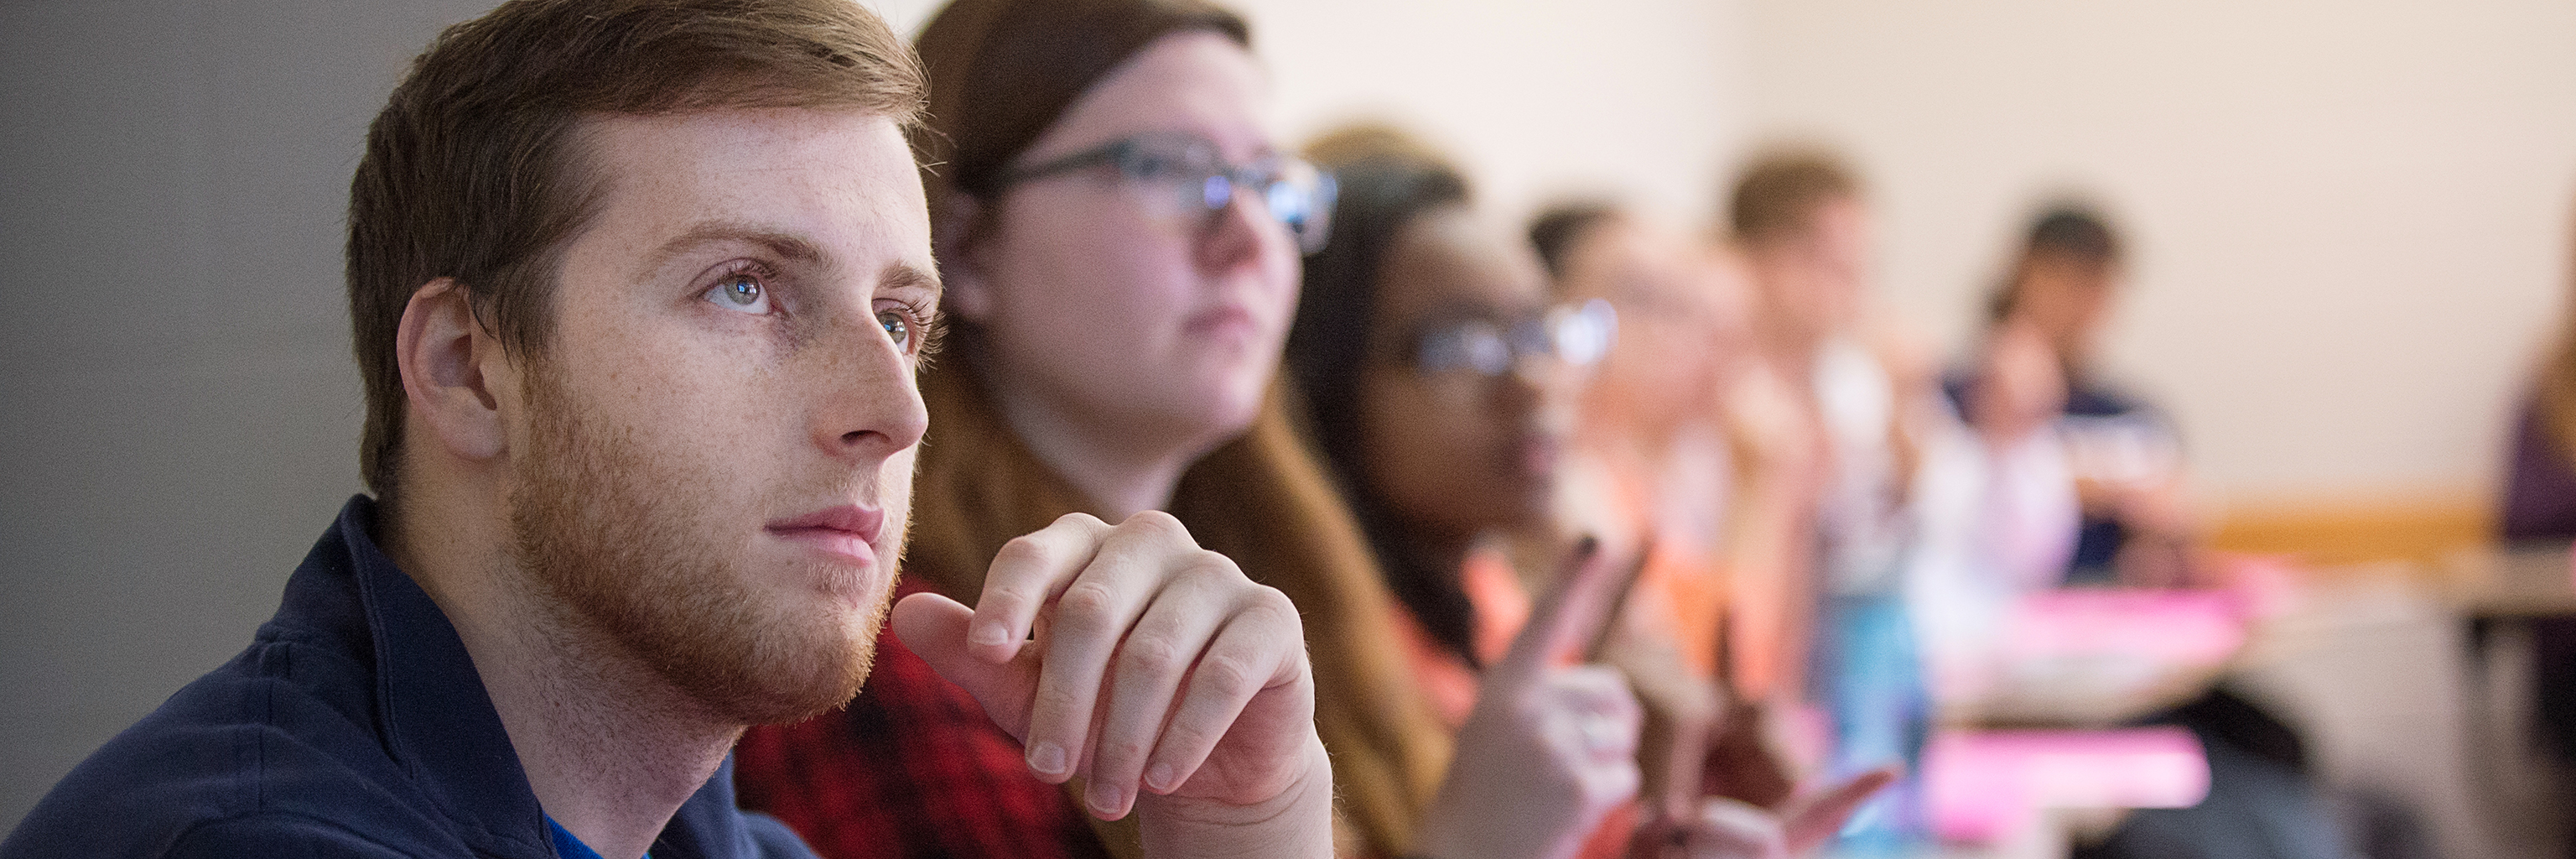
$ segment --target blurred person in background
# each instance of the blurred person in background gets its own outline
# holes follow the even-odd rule
[[[1288,360],[1315,439],[1357,515],[1403,608],[1414,665],[1465,749],[1497,680],[1509,674],[1531,603],[1504,541],[1560,533],[1554,513],[1562,459],[1574,432],[1584,370],[1612,340],[1613,316],[1599,305],[1551,304],[1547,281],[1532,251],[1475,209],[1466,180],[1444,157],[1405,135],[1377,126],[1329,134],[1307,150],[1341,182],[1332,241],[1309,261]],[[1779,817],[1733,802],[1701,802],[1695,778],[1679,807],[1630,808],[1639,775],[1634,761],[1595,759],[1623,770],[1624,791],[1587,793],[1574,827],[1557,831],[1586,855],[1766,856],[1821,840],[1857,800],[1884,783],[1876,777],[1845,784]],[[1620,677],[1598,668],[1566,669],[1566,677],[1627,693]],[[1636,628],[1623,617],[1603,638],[1613,649]],[[1633,678],[1642,691],[1669,686],[1670,677]],[[1655,669],[1670,674],[1688,670],[1667,660]],[[1568,583],[1541,581],[1556,592]]]
[[[2125,279],[2126,246],[2106,218],[2087,205],[2061,202],[2046,205],[2032,221],[1987,306],[1989,326],[1971,364],[1944,379],[1944,391],[1987,449],[2020,478],[2069,485],[2082,518],[2066,515],[2054,525],[2065,538],[2053,563],[2025,555],[1998,557],[1997,591],[2006,596],[2059,585],[2161,588],[2208,586],[2196,519],[2185,500],[2186,479],[2179,434],[2165,412],[2105,380],[2098,358],[2100,338]],[[2210,773],[2209,794],[2198,807],[2133,811],[2099,841],[2079,846],[2076,855],[2090,859],[2245,856],[2308,859],[2352,855],[2414,857],[2421,833],[2402,808],[2354,805],[2363,818],[2340,820],[2326,792],[2312,782],[2304,737],[2223,679],[2196,698],[2139,721],[2189,729],[2204,750]],[[2381,853],[2348,852],[2345,824],[2402,833]],[[1979,606],[1956,600],[1944,605],[1960,612],[1947,620],[1963,626],[2008,619],[1976,613]]]
[[[2570,231],[2569,306],[2557,334],[2518,410],[2499,518],[2500,537],[2509,543],[2565,550],[2576,535],[2576,230]],[[2544,743],[2566,765],[2576,768],[2576,620],[2541,619],[2532,623],[2535,656],[2534,699]]]
[[[1583,818],[1634,790],[1635,703],[1613,681],[1526,657],[1489,684],[1454,739],[1425,703],[1392,625],[1401,616],[1358,529],[1287,424],[1273,381],[1297,293],[1299,253],[1325,235],[1323,178],[1275,147],[1266,115],[1268,88],[1239,17],[1206,4],[1136,0],[963,0],[940,11],[917,42],[930,76],[929,128],[918,138],[950,311],[946,353],[925,371],[922,391],[936,428],[923,446],[907,589],[976,594],[992,553],[1009,553],[1021,525],[1092,516],[1114,521],[1166,509],[1202,543],[1288,595],[1305,615],[1318,693],[1317,723],[1341,782],[1340,849],[1350,856],[1559,857],[1588,828]],[[1120,772],[1137,766],[1135,749],[1022,750],[891,640],[878,657],[881,681],[839,714],[747,736],[739,756],[745,800],[781,816],[830,856],[918,854],[995,857],[1127,855],[1136,849],[1131,831],[1106,823],[1136,798],[1055,784],[1082,762]],[[1096,596],[1080,589],[1016,598],[1070,604]],[[1152,648],[1131,648],[1120,661],[1156,659]],[[1531,635],[1553,642],[1555,627],[1534,622]]]
[[[1646,749],[1648,795],[1661,797],[1670,783],[1691,783],[1710,793],[1775,808],[1787,798],[1791,782],[1765,733],[1762,707],[1776,687],[1790,583],[1805,574],[1819,453],[1795,422],[1796,403],[1778,374],[1752,349],[1748,284],[1734,254],[1606,203],[1571,203],[1549,208],[1531,222],[1530,239],[1566,301],[1581,306],[1603,301],[1616,311],[1619,328],[1584,394],[1558,515],[1578,530],[1602,535],[1611,558],[1643,566],[1631,619],[1656,633],[1622,638],[1641,646],[1669,644],[1666,675],[1701,687],[1643,691],[1650,702]],[[1658,678],[1632,646],[1612,654],[1643,687]],[[1705,714],[1689,709],[1699,699],[1710,704]]]
[[[1989,442],[2030,432],[2032,423],[2052,423],[2076,486],[2083,516],[2075,548],[2061,576],[2065,583],[2175,587],[2195,582],[2198,518],[2188,504],[2180,435],[2167,413],[2106,380],[2098,359],[2100,337],[2125,280],[2124,244],[2103,218],[2087,206],[2059,203],[2037,215],[1989,303],[1987,347],[1978,366],[1944,379],[1945,392]],[[2035,407],[2048,398],[2063,403],[2052,420]],[[2054,387],[2063,392],[2051,397],[2024,394],[2033,387]],[[2051,369],[2038,366],[2040,356],[2056,365]]]
[[[1814,512],[1818,538],[1815,560],[1803,593],[1787,651],[1807,658],[1783,677],[1825,711],[1832,725],[1829,770],[1843,775],[1893,763],[1914,770],[1920,763],[1931,716],[1913,622],[1906,605],[1908,557],[1916,539],[1915,478],[1929,424],[1940,410],[1920,350],[1866,313],[1874,251],[1871,215],[1858,180],[1836,155],[1812,148],[1780,149],[1755,158],[1741,174],[1728,198],[1729,238],[1748,263],[1755,301],[1755,340],[1797,397],[1799,423],[1824,455],[1826,473]],[[1919,848],[1928,836],[1918,774],[1911,773],[1898,787],[1870,804],[1839,841],[1840,849],[1876,855]]]
[[[2500,519],[2500,535],[2508,542],[2549,541],[2564,543],[2576,536],[2576,262],[2570,263],[2571,302],[2557,334],[2517,412]],[[2576,238],[2571,238],[2571,249],[2576,249]]]

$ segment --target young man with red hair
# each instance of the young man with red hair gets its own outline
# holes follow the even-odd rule
[[[918,594],[889,609],[925,412],[915,380],[940,299],[922,186],[904,136],[923,91],[913,58],[879,20],[847,0],[516,0],[440,36],[377,117],[353,185],[347,263],[356,348],[369,401],[362,467],[375,497],[354,497],[289,582],[281,608],[242,655],[187,687],[72,772],[0,847],[0,856],[807,856],[783,826],[735,809],[727,753],[746,725],[806,717],[846,702],[866,677],[881,622],[1027,744],[1041,778],[1087,777],[1102,736],[1147,736],[1148,768],[1130,785],[1151,855],[1329,856],[1330,773],[1312,722],[1313,688],[1295,608],[1157,513],[1113,525],[1074,515],[1011,543],[994,562],[977,608]],[[1123,647],[1171,653],[1148,669],[1110,658]],[[1160,731],[1111,730],[1143,718]]]

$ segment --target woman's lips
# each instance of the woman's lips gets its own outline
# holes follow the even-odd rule
[[[884,516],[881,509],[849,505],[840,505],[789,519],[775,520],[766,524],[766,530],[783,538],[806,544],[826,553],[855,562],[874,563],[878,556],[876,544],[883,526]]]

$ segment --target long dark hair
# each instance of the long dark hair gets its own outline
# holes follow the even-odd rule
[[[2015,311],[2022,283],[2033,261],[2042,257],[2050,257],[2099,266],[2117,265],[2124,255],[2122,242],[2107,220],[2090,206],[2074,202],[2057,202],[2044,207],[2033,220],[2014,262],[1990,294],[1986,307],[1989,324],[2000,324]]]
[[[1309,147],[1308,156],[1333,173],[1340,187],[1328,243],[1307,260],[1297,315],[1287,341],[1285,365],[1301,396],[1307,430],[1340,485],[1373,548],[1391,590],[1436,642],[1476,666],[1474,613],[1460,585],[1457,569],[1433,569],[1408,529],[1367,479],[1360,451],[1363,443],[1357,386],[1373,340],[1383,263],[1405,226],[1427,213],[1468,203],[1471,189],[1460,171],[1432,150],[1383,127],[1362,127],[1335,133]]]

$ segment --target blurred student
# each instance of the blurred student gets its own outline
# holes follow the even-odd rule
[[[279,610],[242,654],[194,682],[72,771],[0,845],[10,859],[66,857],[810,857],[779,822],[737,810],[730,752],[743,727],[832,709],[870,679],[871,647],[884,625],[936,664],[987,728],[1039,744],[1140,739],[1156,747],[1160,795],[1139,813],[1154,855],[1320,857],[1330,852],[1331,787],[1296,610],[1171,527],[1056,523],[1028,538],[1055,551],[1000,556],[981,612],[929,595],[891,602],[926,415],[915,377],[941,293],[916,166],[902,136],[920,110],[921,70],[875,15],[840,0],[518,1],[446,30],[414,63],[373,123],[351,189],[346,284],[367,404],[360,467],[372,495],[351,497],[289,581]],[[1203,618],[1197,629],[1058,624],[1035,630],[1009,596],[1077,582],[1110,600]],[[1153,641],[1182,657],[1144,669],[1106,666],[1108,653]],[[1061,682],[1106,673],[1145,694],[1104,701],[1101,685]],[[1135,775],[1093,768],[1096,787],[1133,785]],[[1227,660],[1251,682],[1212,681],[1214,661]]]
[[[2572,289],[2569,310],[2517,414],[2500,521],[2500,535],[2507,541],[2565,540],[2576,537],[2576,289]],[[2571,264],[2570,284],[2576,287],[2576,264]],[[2576,249],[2576,239],[2571,239],[2570,249]]]
[[[2570,235],[2570,306],[2553,343],[2518,411],[2501,508],[2500,537],[2509,542],[2565,547],[2576,534],[2576,235]],[[2534,702],[2545,743],[2561,761],[2576,764],[2576,621],[2560,618],[2533,622],[2535,654]],[[2571,851],[2576,851],[2576,837],[2570,837]]]
[[[1559,514],[1585,532],[1601,534],[1614,560],[1645,553],[1631,620],[1656,632],[1622,640],[1670,647],[1671,678],[1690,680],[1704,689],[1655,690],[1659,678],[1622,662],[1650,702],[1646,759],[1649,796],[1670,780],[1689,780],[1713,792],[1772,808],[1787,798],[1788,779],[1763,741],[1761,703],[1776,693],[1784,626],[1813,535],[1811,514],[1820,453],[1795,421],[1796,403],[1780,377],[1752,346],[1746,276],[1730,251],[1604,203],[1573,203],[1551,208],[1533,220],[1529,233],[1561,296],[1574,307],[1606,303],[1620,322],[1608,350],[1584,391]],[[1697,734],[1692,727],[1724,730],[1723,739]],[[1690,712],[1694,697],[1706,699],[1706,712]]]
[[[1394,131],[1363,127],[1331,135],[1308,148],[1341,182],[1333,240],[1309,262],[1288,364],[1310,413],[1310,428],[1380,558],[1381,568],[1403,604],[1415,665],[1465,749],[1482,731],[1486,703],[1523,651],[1507,644],[1526,615],[1527,598],[1496,538],[1550,531],[1562,458],[1573,433],[1583,367],[1598,360],[1611,339],[1612,317],[1597,306],[1551,305],[1546,279],[1529,248],[1475,210],[1465,178],[1437,154]],[[1694,783],[1678,818],[1642,831],[1627,805],[1641,777],[1629,751],[1589,738],[1601,723],[1580,724],[1588,747],[1580,803],[1546,811],[1555,855],[1586,845],[1586,855],[1625,852],[1632,831],[1653,835],[1634,846],[1644,855],[1755,856],[1811,843],[1832,830],[1852,803],[1879,785],[1872,779],[1846,785],[1780,818],[1737,803],[1699,801]],[[1556,679],[1566,695],[1628,702],[1621,678],[1600,668],[1565,668]],[[1527,762],[1488,761],[1481,766],[1528,768]]]
[[[1826,473],[1816,506],[1817,552],[1805,595],[1813,621],[1791,625],[1790,653],[1806,656],[1806,664],[1783,673],[1832,718],[1831,771],[1845,774],[1896,762],[1913,769],[1921,759],[1931,714],[1907,595],[1909,562],[1921,525],[1916,512],[1917,466],[1942,411],[1918,349],[1864,313],[1875,248],[1870,212],[1857,178],[1832,154],[1799,148],[1759,156],[1742,172],[1728,200],[1732,242],[1745,255],[1754,289],[1756,341],[1799,400],[1798,418],[1827,459]],[[1846,850],[1887,853],[1912,849],[1927,837],[1917,778],[1911,778],[1864,810],[1840,844]]]
[[[2062,584],[2179,587],[2200,584],[2196,521],[2184,501],[2185,472],[2178,432],[2166,413],[2106,380],[2097,360],[2100,336],[2124,282],[2125,245],[2104,217],[2082,205],[2059,203],[2036,215],[1988,307],[1990,324],[1974,365],[1945,379],[1944,387],[1988,449],[2008,449],[2015,439],[2056,439],[2064,479],[2070,477],[2083,517],[2063,522],[2074,546],[2063,564],[2026,566],[2014,585],[2033,588]],[[2089,858],[2245,856],[2275,859],[2375,854],[2351,853],[2320,788],[2312,783],[2303,738],[2293,729],[2223,681],[2193,700],[2145,720],[2192,730],[2205,751],[2210,771],[2210,795],[2197,808],[2138,811],[2079,855]],[[2411,826],[2395,811],[2389,826]]]
[[[1013,554],[1022,525],[1085,515],[1113,521],[1166,509],[1197,538],[1292,598],[1308,625],[1318,693],[1317,722],[1340,779],[1343,853],[1364,856],[1553,857],[1599,796],[1634,789],[1617,767],[1634,750],[1635,708],[1614,685],[1533,659],[1474,702],[1473,729],[1451,737],[1423,701],[1392,624],[1399,614],[1358,530],[1287,425],[1272,383],[1297,296],[1299,252],[1323,239],[1329,198],[1319,175],[1276,147],[1265,115],[1269,93],[1240,18],[1210,5],[1139,0],[963,0],[940,11],[918,40],[932,82],[928,129],[919,137],[952,325],[945,353],[924,372],[923,394],[938,430],[924,443],[907,588],[946,594],[977,593],[993,553]],[[893,641],[884,641],[877,684],[840,714],[747,736],[739,758],[745,801],[778,814],[835,857],[905,853],[987,857],[1084,856],[1133,852],[1132,833],[1084,820],[1121,816],[1135,795],[1058,787],[1074,771],[1134,775],[1145,756],[1116,737],[1093,748],[1021,748]],[[1048,605],[1057,624],[1095,624],[1098,591],[1080,588],[1006,598]],[[1119,661],[1151,664],[1173,654],[1135,646]]]
[[[2124,282],[2124,245],[2105,219],[2085,206],[2058,203],[2037,216],[1989,304],[1989,334],[1981,365],[1952,375],[1943,383],[1950,398],[1988,440],[2030,431],[2020,423],[2039,412],[2027,388],[2062,388],[2051,429],[2061,442],[2082,510],[2076,546],[2062,576],[2065,583],[2172,587],[2192,583],[2198,520],[2188,506],[2180,436],[2166,413],[2107,380],[2098,360],[2100,336]],[[2027,358],[2032,340],[2056,365],[2045,369]],[[2035,378],[2044,374],[2058,377],[2052,384]]]

